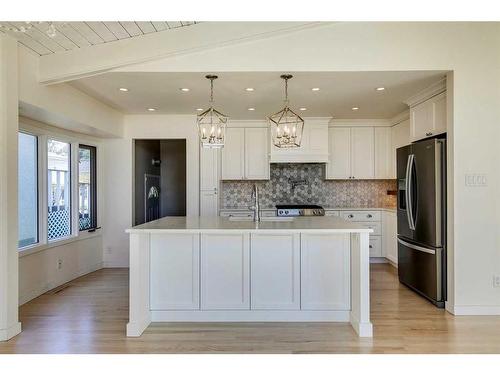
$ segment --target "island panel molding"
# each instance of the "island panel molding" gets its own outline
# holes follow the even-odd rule
[[[369,308],[369,236],[373,230],[335,216],[295,218],[291,221],[266,221],[258,223],[251,221],[236,221],[221,217],[168,217],[127,229],[130,236],[130,311],[127,335],[133,337],[140,336],[151,322],[253,322],[289,321],[297,322],[320,321],[349,322],[360,336],[370,337],[372,333]]]

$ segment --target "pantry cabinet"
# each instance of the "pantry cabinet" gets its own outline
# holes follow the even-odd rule
[[[218,216],[219,200],[220,161],[220,152],[218,149],[206,148],[201,147],[200,150],[200,216]]]
[[[222,151],[222,171],[221,176],[222,180],[264,180],[269,179],[270,168],[269,163],[269,132],[268,128],[246,128],[240,127],[238,128],[226,128],[226,136],[225,145]]]
[[[419,104],[410,107],[410,118],[411,140],[415,141],[440,134],[446,132],[447,123],[446,108],[446,92],[442,92]]]

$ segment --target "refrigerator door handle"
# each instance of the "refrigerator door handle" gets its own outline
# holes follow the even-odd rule
[[[424,252],[435,255],[436,253],[436,251],[431,249],[426,248],[416,245],[412,244],[398,238],[398,243],[399,243],[409,248],[419,251]]]
[[[414,226],[412,225],[413,221],[413,215],[411,207],[411,199],[412,201],[410,189],[411,185],[411,174],[412,161],[415,155],[411,154],[408,156],[406,169],[405,184],[405,192],[406,210],[408,225],[410,230],[414,230]]]

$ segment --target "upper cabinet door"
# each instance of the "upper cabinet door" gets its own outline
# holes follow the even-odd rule
[[[391,150],[391,177],[389,178],[396,179],[397,177],[397,167],[396,163],[397,159],[397,149],[410,144],[410,120],[408,119],[392,127],[391,132],[391,144],[392,142]]]
[[[217,149],[206,148],[200,147],[200,190],[205,190],[216,191],[218,188],[219,180],[218,169],[219,171],[218,164],[219,150]]]
[[[253,180],[265,180],[270,178],[269,147],[269,132],[268,128],[245,128],[245,164],[245,178]]]
[[[222,174],[221,178],[224,180],[240,180],[244,178],[244,155],[245,147],[244,143],[245,135],[245,128],[226,128],[226,135],[225,144],[222,150]]]
[[[447,123],[446,108],[446,92],[443,92],[411,108],[410,113],[411,140],[415,141],[446,132]]]
[[[328,155],[328,147],[329,147],[327,139],[328,139],[328,127],[323,124],[317,124],[313,122],[309,122],[306,126],[308,127],[309,143],[309,153],[317,155],[320,160],[322,155]]]
[[[351,170],[351,174],[354,179],[374,179],[374,129],[370,127],[351,128],[351,160],[352,165]]]
[[[375,179],[388,179],[392,177],[391,140],[391,127],[378,127],[374,128],[375,144]]]
[[[351,176],[351,128],[331,127],[328,135],[329,143],[329,153],[330,151],[329,161],[326,168],[326,179],[349,179]]]

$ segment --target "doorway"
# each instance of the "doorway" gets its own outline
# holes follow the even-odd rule
[[[134,225],[138,225],[167,216],[186,216],[186,139],[164,139],[160,140],[138,139],[134,141],[134,160]]]

